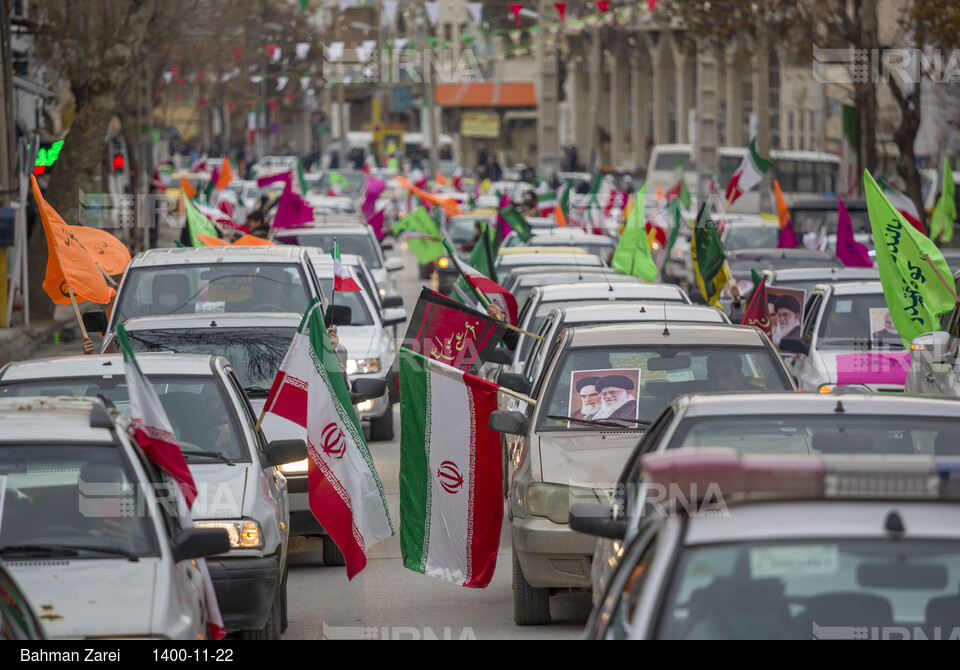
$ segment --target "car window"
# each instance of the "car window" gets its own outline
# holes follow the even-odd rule
[[[0,526],[0,555],[10,561],[14,555],[9,548],[20,545],[66,544],[78,549],[77,559],[126,558],[121,554],[110,554],[109,549],[113,547],[141,556],[159,556],[159,550],[150,514],[145,513],[142,483],[137,480],[132,466],[115,445],[55,443],[43,442],[0,445],[0,475],[7,479]]]
[[[611,603],[610,621],[605,638],[616,640],[627,639],[643,590],[649,576],[658,546],[658,537],[654,535],[646,535],[633,544],[627,553],[617,574],[611,585],[611,593],[615,593],[615,602]]]
[[[287,235],[277,236],[276,241],[282,244],[318,247],[327,253],[331,252],[335,239],[338,244],[341,254],[351,254],[361,257],[370,269],[380,269],[382,265],[376,240],[365,232],[360,234],[340,232],[339,233],[325,232],[316,228],[293,235]]]
[[[351,311],[351,315],[350,326],[371,326],[377,323],[374,319],[362,295],[362,291],[357,291],[347,292],[339,291],[334,294],[332,290],[333,279],[321,279],[320,282],[324,292],[333,297],[333,304],[350,307]]]
[[[263,264],[250,263],[144,267],[130,269],[117,308],[117,323],[134,317],[200,313],[291,312],[302,314],[311,300],[300,265]]]
[[[822,302],[824,297],[822,293],[814,293],[806,302],[804,306],[804,312],[802,328],[802,338],[809,343],[812,339],[813,333],[819,313]]]
[[[739,226],[731,224],[723,240],[723,246],[726,251],[735,251],[741,249],[771,248],[777,245],[779,234],[779,229],[777,225],[765,226]]]
[[[947,540],[889,539],[845,540],[812,538],[798,541],[755,542],[687,547],[678,558],[673,579],[663,602],[655,637],[664,639],[854,639],[879,634],[878,628],[888,627],[913,633],[917,628],[930,639],[936,639],[937,627],[945,637],[957,627],[956,611],[960,611],[960,542]]]
[[[628,427],[647,426],[679,395],[697,392],[724,391],[760,392],[776,390],[792,390],[772,349],[757,347],[743,348],[626,346],[620,345],[616,347],[569,349],[555,368],[540,404],[538,431],[552,431],[592,427],[575,420],[582,418]],[[598,426],[609,431],[611,426]],[[551,419],[548,415],[562,418]]]
[[[903,343],[894,325],[883,293],[865,294],[832,295],[824,308],[817,335],[819,347],[824,349],[857,347],[873,349],[903,349]]]
[[[234,461],[250,462],[250,455],[238,424],[235,408],[214,377],[171,377],[160,375],[150,375],[150,380],[170,421],[176,438],[188,462],[215,462],[220,459],[196,453],[203,451],[216,453]],[[124,414],[130,415],[130,403],[125,377],[121,372],[119,376],[111,376],[4,382],[0,387],[0,397],[70,396],[89,397],[101,395],[108,399]]]

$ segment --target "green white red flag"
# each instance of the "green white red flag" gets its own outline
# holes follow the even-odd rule
[[[308,496],[311,512],[343,553],[349,580],[366,566],[366,549],[394,533],[382,484],[363,436],[362,428],[323,322],[319,301],[315,301],[307,311],[275,378],[266,402],[266,410],[306,428],[308,455]]]
[[[733,175],[726,189],[725,196],[728,204],[733,204],[741,195],[754,189],[761,182],[764,175],[771,167],[770,161],[760,156],[756,149],[756,138],[753,138],[750,143],[748,152],[737,170]]]
[[[358,292],[362,289],[350,275],[349,271],[342,266],[338,242],[335,241],[331,254],[334,262],[333,267],[334,275],[333,290],[341,292]]]
[[[400,352],[401,418],[400,506],[401,510],[400,538],[403,563],[408,569],[472,588],[482,588],[488,585],[495,571],[503,514],[500,436],[488,427],[489,414],[497,408],[497,385],[403,348]]]

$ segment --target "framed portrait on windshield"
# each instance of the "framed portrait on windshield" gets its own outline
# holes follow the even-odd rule
[[[637,394],[640,388],[641,372],[640,368],[575,371],[571,373],[570,398],[569,406],[571,419],[582,419],[586,421],[601,421],[605,423],[616,423],[622,425],[635,426],[638,413]],[[582,429],[590,427],[602,428],[605,426],[571,420],[567,423],[567,428]]]

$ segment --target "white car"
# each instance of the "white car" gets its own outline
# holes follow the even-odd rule
[[[910,353],[903,350],[903,343],[891,322],[880,282],[850,282],[814,286],[803,308],[803,323],[784,335],[778,342],[780,350],[797,355],[788,361],[801,391],[828,393],[838,386],[857,385],[876,392],[898,393],[903,391],[911,363]]]
[[[916,337],[911,344],[912,365],[904,387],[905,393],[918,394],[928,394],[952,397],[960,397],[960,355],[960,305],[951,311],[942,315],[938,330]],[[956,281],[960,281],[960,271],[953,276]]]
[[[290,528],[287,483],[278,466],[303,459],[307,451],[303,440],[267,442],[262,432],[254,429],[257,419],[228,361],[221,357],[164,353],[142,353],[136,360],[155,388],[172,425],[199,491],[193,510],[196,527],[226,529],[230,538],[230,551],[207,561],[227,632],[240,632],[249,639],[278,639],[286,623],[287,550]],[[104,396],[122,411],[130,411],[122,355],[105,355],[68,357],[11,363],[0,372],[0,396],[19,398],[41,395]]]
[[[220,554],[229,547],[225,531],[194,528],[181,530],[158,494],[163,486],[156,469],[132,439],[132,422],[100,399],[24,397],[0,399],[0,420],[4,428],[0,441],[0,478],[7,478],[0,522],[0,555],[6,568],[43,617],[41,623],[48,639],[81,638],[207,639],[209,618],[202,577],[194,559]]]

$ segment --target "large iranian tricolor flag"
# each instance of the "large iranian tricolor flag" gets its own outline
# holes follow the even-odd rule
[[[394,533],[382,484],[363,436],[361,425],[323,323],[319,301],[315,301],[308,309],[275,378],[266,403],[266,410],[306,428],[308,455],[308,496],[311,512],[343,553],[349,580],[366,566],[366,549]]]
[[[748,152],[737,170],[733,175],[726,189],[725,196],[728,204],[733,204],[740,196],[756,187],[762,180],[763,176],[771,167],[770,161],[760,156],[756,149],[756,138],[754,137],[750,143]]]
[[[500,436],[488,427],[488,417],[497,407],[497,385],[405,349],[400,349],[401,410],[400,535],[403,565],[411,570],[473,588],[483,588],[489,583],[495,570],[503,514]]]

